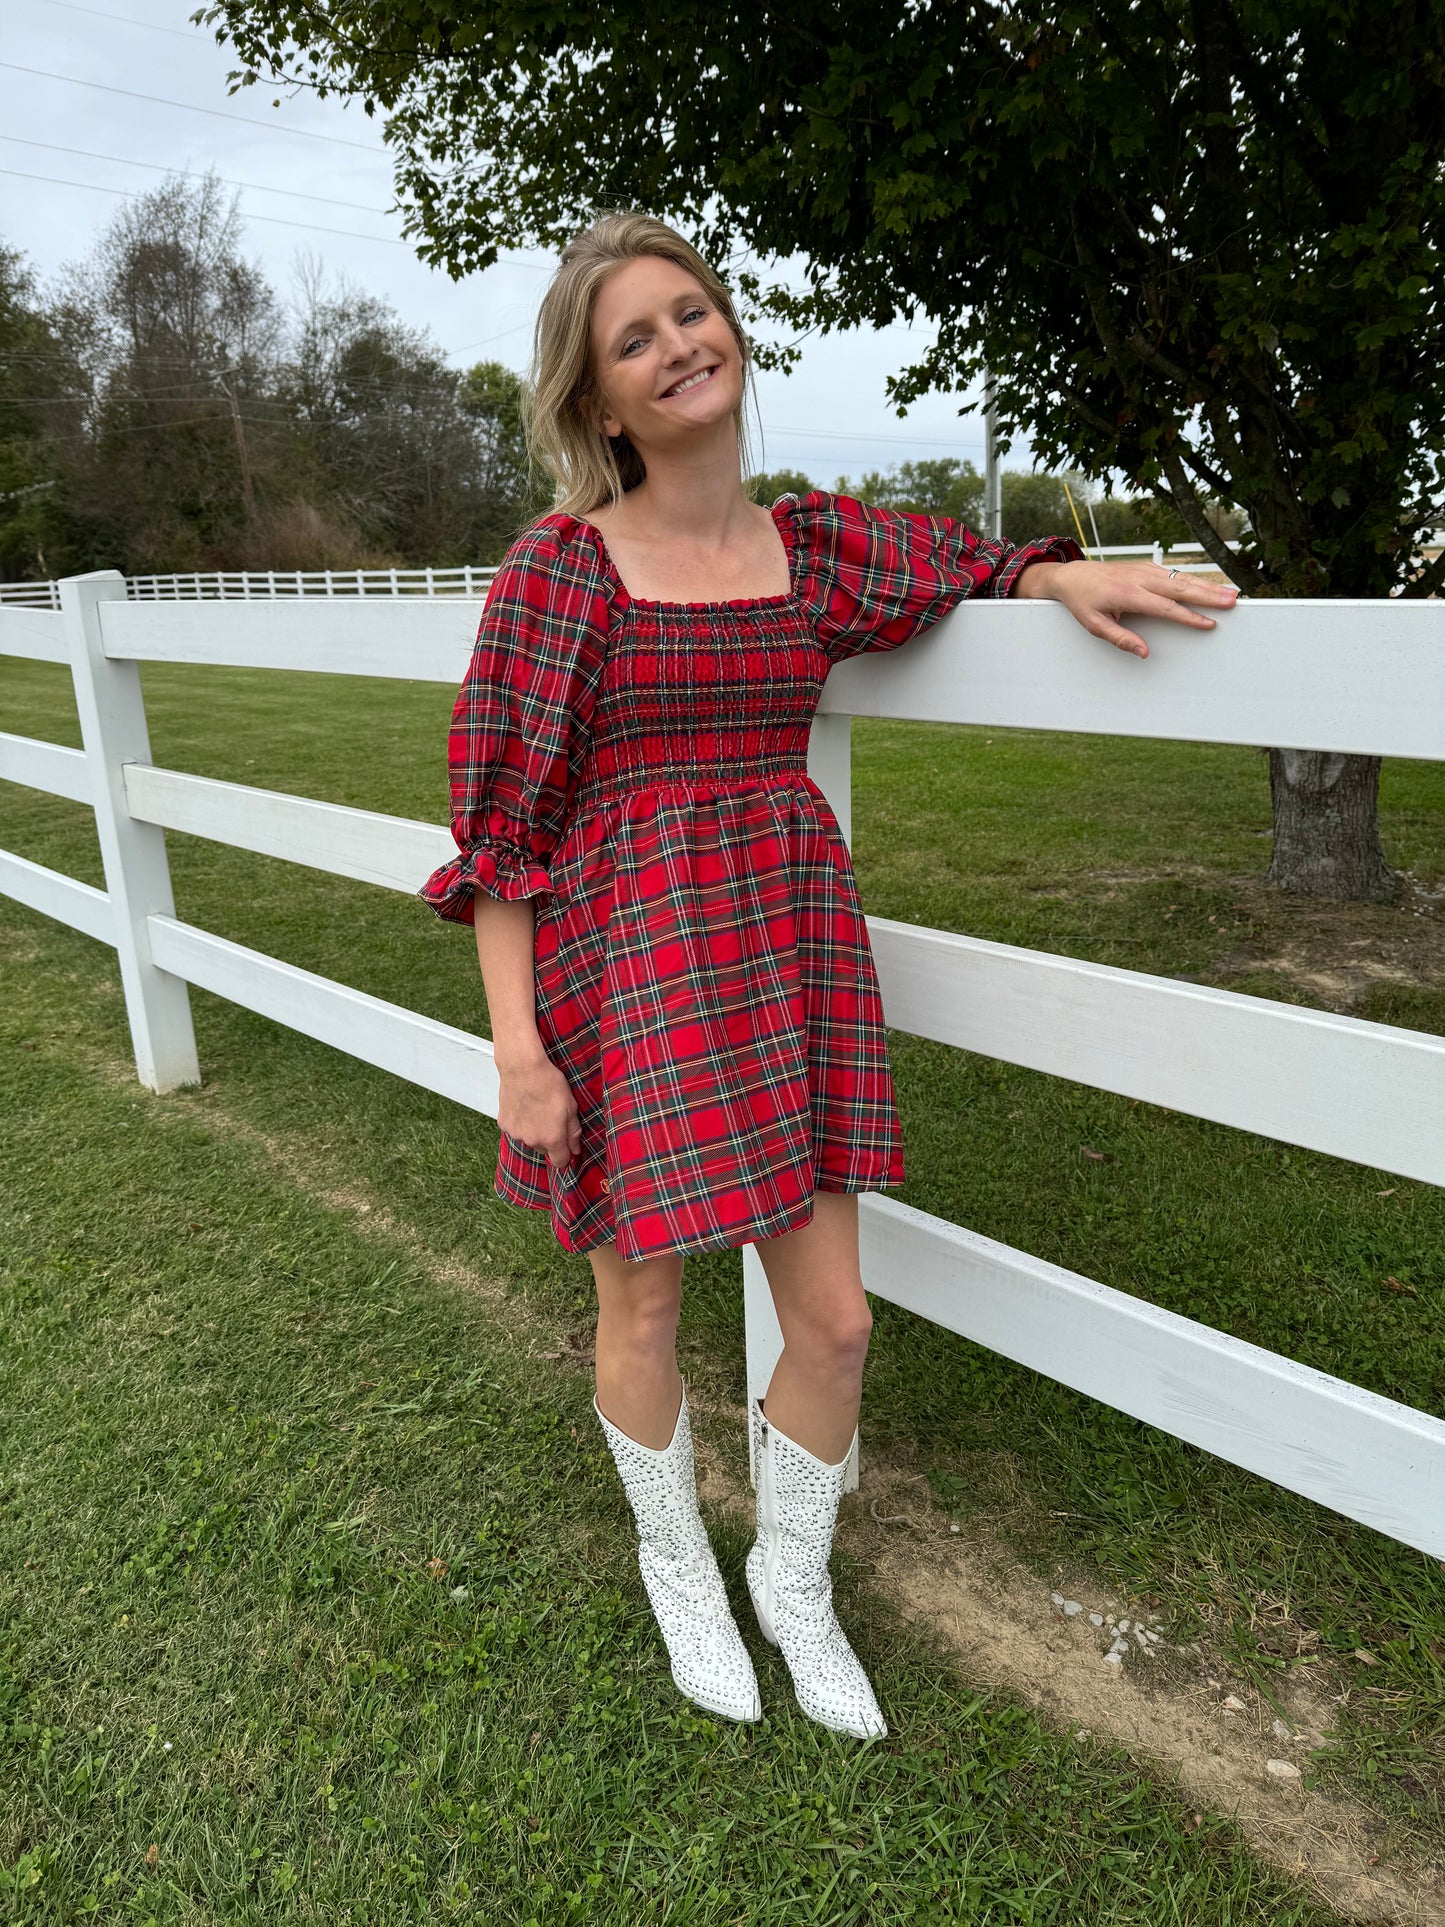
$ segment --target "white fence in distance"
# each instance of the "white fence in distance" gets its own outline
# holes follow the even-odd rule
[[[463,566],[451,568],[183,573],[125,578],[126,595],[135,600],[260,600],[275,597],[327,597],[420,595],[483,597],[496,568]],[[57,609],[61,607],[59,581],[0,584],[0,603]],[[1156,543],[1088,549],[1094,557],[1147,557],[1159,562],[1203,555],[1197,544],[1167,549]],[[1178,561],[1178,567],[1187,572],[1216,569],[1212,561]]]
[[[496,567],[466,565],[448,568],[287,571],[228,571],[136,576],[124,579],[127,597],[139,600],[258,600],[276,597],[427,596],[484,597]],[[61,608],[59,581],[0,585],[0,603],[55,609]]]
[[[0,606],[0,653],[69,665],[83,725],[84,752],[0,732],[0,777],[94,806],[108,881],[104,892],[0,851],[0,891],[117,948],[141,1081],[161,1092],[199,1079],[186,987],[193,983],[495,1119],[498,1090],[490,1042],[194,927],[175,916],[163,832],[190,833],[410,894],[454,848],[447,828],[154,766],[138,687],[140,661],[302,669],[460,684],[480,605],[421,596],[399,611],[394,600],[131,600],[119,575],[66,580],[60,613]],[[1445,759],[1445,611],[1436,601],[1244,602],[1208,634],[1144,618],[1153,656],[1146,664],[1089,639],[1052,603],[967,602],[903,651],[856,658],[831,672],[812,732],[808,767],[851,834],[850,717],[880,716]],[[868,919],[890,1024],[923,1036],[1430,1183],[1445,1183],[1445,1039],[880,918]],[[864,1277],[868,1290],[1106,1403],[1435,1556],[1445,1558],[1445,1422],[874,1192],[859,1198]],[[747,1246],[744,1267],[749,1389],[764,1390],[781,1342],[756,1247]]]

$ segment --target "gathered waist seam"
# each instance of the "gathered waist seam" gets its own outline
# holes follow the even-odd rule
[[[817,786],[805,767],[789,767],[773,772],[759,772],[744,778],[720,778],[707,776],[660,778],[654,781],[643,781],[597,790],[579,791],[571,814],[574,819],[595,810],[623,803],[635,797],[681,791],[693,795],[699,792],[733,794],[743,794],[778,788],[801,787],[818,794]]]

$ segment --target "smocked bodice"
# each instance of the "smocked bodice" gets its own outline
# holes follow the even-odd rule
[[[809,732],[828,665],[809,623],[787,597],[727,605],[629,603],[616,614],[592,715],[590,747],[573,806],[580,813],[640,790],[690,784],[768,785],[806,775]]]

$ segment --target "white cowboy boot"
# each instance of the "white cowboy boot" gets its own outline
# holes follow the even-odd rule
[[[761,1632],[784,1653],[801,1710],[826,1727],[863,1739],[884,1736],[888,1730],[863,1669],[834,1614],[829,1566],[831,1542],[851,1452],[835,1465],[826,1464],[777,1429],[766,1417],[760,1399],[754,1401],[751,1417],[758,1537],[746,1561],[747,1581]]]
[[[648,1448],[622,1432],[593,1404],[621,1476],[639,1531],[639,1568],[670,1658],[672,1678],[681,1692],[707,1711],[738,1721],[759,1720],[761,1703],[752,1662],[740,1635],[698,1507],[685,1381],[672,1442],[663,1450]]]

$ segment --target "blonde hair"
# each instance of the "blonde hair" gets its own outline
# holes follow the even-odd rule
[[[646,476],[643,459],[624,433],[609,439],[595,419],[600,397],[592,351],[591,324],[597,292],[611,273],[631,260],[653,256],[671,261],[693,276],[729,325],[742,359],[744,394],[734,414],[744,475],[751,466],[745,407],[753,396],[750,348],[725,285],[701,255],[673,228],[639,211],[623,209],[606,212],[569,240],[542,301],[535,328],[532,366],[522,400],[530,458],[555,482],[554,509],[582,516],[604,503],[614,505]]]

